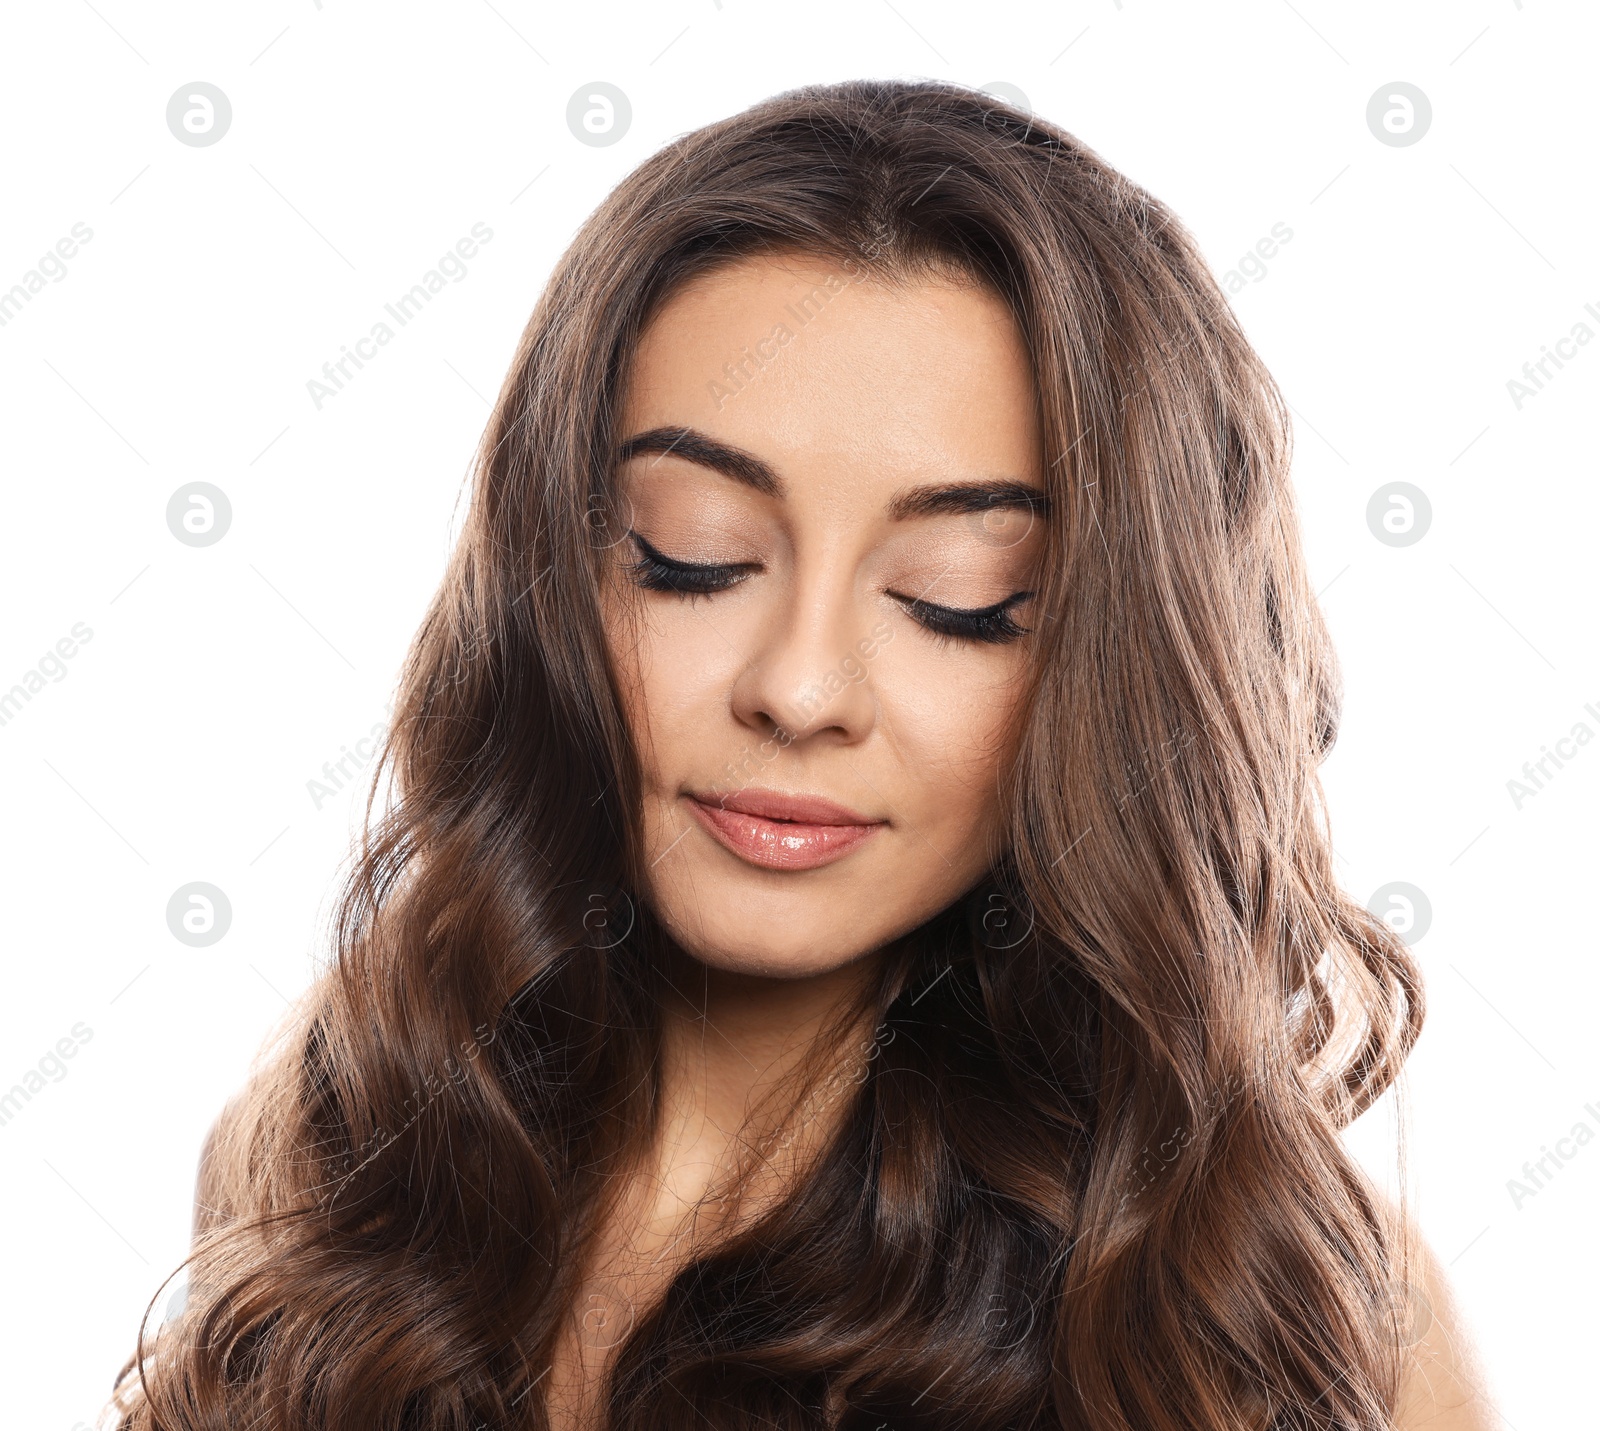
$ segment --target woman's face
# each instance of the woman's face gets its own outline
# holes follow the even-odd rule
[[[784,978],[829,972],[915,928],[973,886],[991,863],[999,820],[999,780],[1016,747],[1035,602],[1029,598],[1045,535],[1040,438],[1029,357],[1003,301],[988,290],[948,278],[887,287],[837,263],[801,257],[742,259],[679,289],[648,327],[633,357],[622,409],[624,444],[617,477],[620,526],[602,599],[606,637],[644,769],[643,823],[650,903],[686,952],[719,969]]]

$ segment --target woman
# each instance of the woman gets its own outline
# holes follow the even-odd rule
[[[1334,885],[1316,770],[1336,735],[1336,671],[1297,544],[1283,407],[1193,245],[1170,213],[1061,131],[952,84],[859,82],[795,91],[674,142],[631,174],[583,228],[535,311],[483,442],[467,528],[407,663],[385,757],[395,796],[366,839],[337,921],[337,958],[280,1046],[207,1141],[187,1306],[152,1338],[122,1394],[123,1427],[689,1427],[1478,1428],[1489,1424],[1453,1346],[1446,1295],[1428,1255],[1343,1150],[1337,1132],[1395,1079],[1423,1018],[1418,972],[1402,942]]]

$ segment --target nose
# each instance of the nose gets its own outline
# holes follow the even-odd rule
[[[815,590],[776,604],[731,692],[734,715],[746,726],[766,736],[782,732],[786,742],[830,737],[839,744],[854,744],[865,738],[875,722],[877,708],[869,665],[883,631],[879,617],[862,611],[847,589],[826,593]]]

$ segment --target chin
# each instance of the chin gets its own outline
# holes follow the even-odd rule
[[[825,916],[823,896],[778,901],[781,909],[756,908],[741,902],[737,907],[709,908],[704,900],[695,901],[690,919],[683,917],[688,911],[675,908],[676,899],[657,900],[657,911],[680,949],[699,962],[720,971],[774,979],[800,979],[830,973],[855,961],[890,941],[901,930],[884,930],[880,936]]]
[[[812,978],[831,974],[880,950],[934,918],[963,893],[961,888],[917,891],[923,897],[890,902],[893,878],[885,878],[882,870],[864,867],[855,878],[841,879],[837,870],[825,882],[803,883],[821,875],[775,875],[764,871],[710,872],[698,867],[668,887],[659,882],[650,894],[653,910],[680,949],[699,963],[729,973],[780,980]]]

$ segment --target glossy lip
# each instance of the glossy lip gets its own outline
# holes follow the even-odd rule
[[[738,857],[758,867],[782,871],[812,870],[845,857],[888,823],[882,820],[873,820],[821,796],[796,794],[760,789],[748,789],[731,792],[690,793],[685,797],[693,814],[714,838]]]

